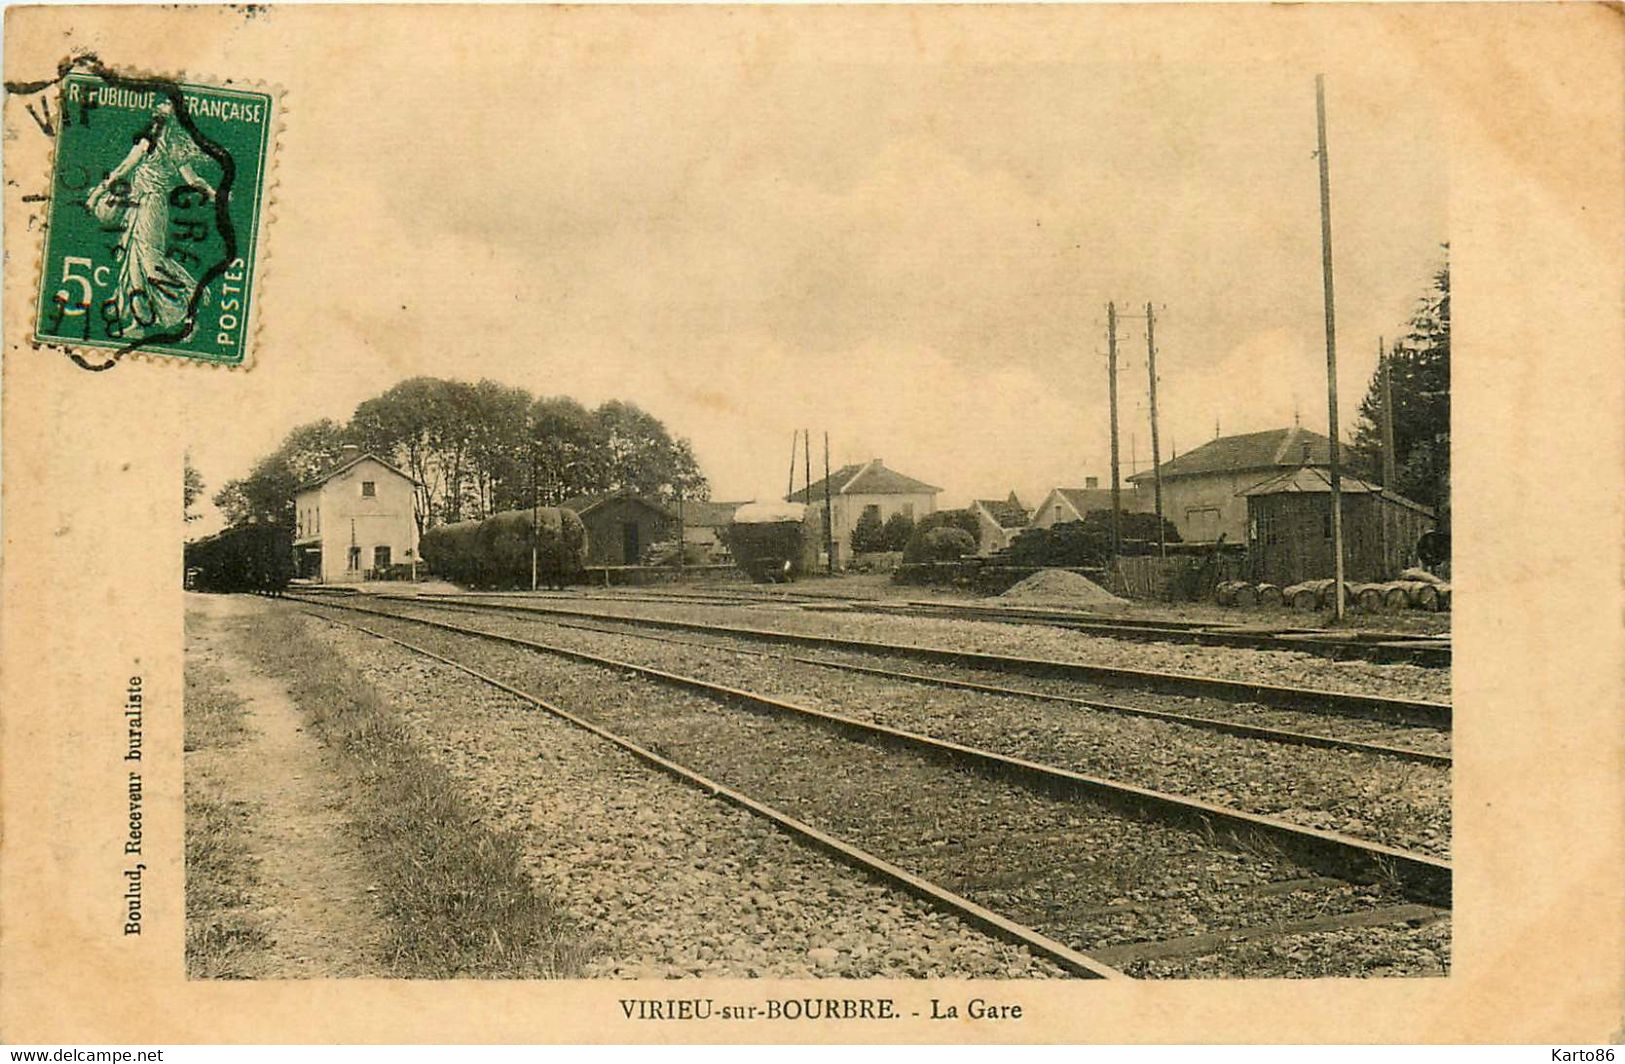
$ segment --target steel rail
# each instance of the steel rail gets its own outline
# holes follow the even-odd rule
[[[307,609],[302,612],[330,623],[341,624],[444,664],[555,716],[607,742],[679,780],[725,802],[771,822],[794,837],[805,840],[838,860],[991,934],[1051,960],[1077,976],[1106,979],[1129,978],[1125,973],[854,845],[655,752],[556,705],[455,660],[381,632]],[[355,608],[323,603],[326,608],[349,609]]]
[[[783,659],[801,664],[900,681],[987,694],[1032,699],[1125,716],[1144,718],[1252,739],[1319,748],[1340,750],[1445,767],[1452,765],[1452,755],[1384,744],[1250,724],[1218,718],[1137,707],[1023,688],[1017,688],[792,654]],[[545,622],[563,628],[732,653],[746,656],[777,658],[772,652],[637,631],[626,631],[561,620]]]
[[[1453,873],[1448,861],[1339,833],[1301,826],[1273,817],[1238,810],[1202,800],[1175,795],[865,721],[693,677],[522,638],[339,603],[321,603],[324,608],[350,611],[432,628],[630,673],[757,711],[815,721],[838,732],[880,742],[1019,783],[1043,793],[1086,797],[1113,808],[1215,834],[1224,833],[1243,849],[1262,841],[1323,872],[1354,881],[1364,878],[1393,880],[1407,896],[1448,907]]]
[[[1141,623],[1097,618],[1056,616],[961,605],[912,603],[901,605],[878,604],[873,606],[843,604],[844,608],[876,614],[974,620],[1054,627],[1096,636],[1142,642],[1161,642],[1283,652],[1309,653],[1338,660],[1357,658],[1382,663],[1407,663],[1422,667],[1448,667],[1452,661],[1450,645],[1411,636],[1385,633],[1386,638],[1339,638],[1316,632],[1281,633],[1246,630],[1224,625],[1174,625],[1150,620]]]
[[[470,601],[449,597],[442,599],[419,598],[407,600],[438,608],[461,607],[619,622],[669,630],[690,631],[765,642],[841,649],[1023,675],[1068,679],[1105,686],[1131,687],[1166,694],[1249,702],[1297,710],[1437,728],[1450,728],[1453,708],[1447,703],[1261,684],[1191,674],[1142,670],[1049,659],[1040,659],[908,644],[896,644],[834,636],[820,636],[750,627],[596,612],[566,607]]]
[[[1095,636],[1141,642],[1162,642],[1312,654],[1337,660],[1359,659],[1382,663],[1404,663],[1424,667],[1449,667],[1453,654],[1447,639],[1402,632],[1356,632],[1343,635],[1302,628],[1263,631],[1228,622],[1112,617],[1059,609],[938,602],[874,600],[811,595],[796,596],[729,592],[709,593],[687,590],[638,594],[577,594],[573,598],[597,601],[703,605],[727,608],[748,608],[761,605],[790,605],[821,612],[849,611],[882,615],[971,620],[1062,628]]]

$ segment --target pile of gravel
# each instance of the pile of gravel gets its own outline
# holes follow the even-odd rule
[[[1046,603],[1074,606],[1126,605],[1125,600],[1115,596],[1080,574],[1060,569],[1044,569],[1025,578],[998,596],[1006,602],[1023,602]]]

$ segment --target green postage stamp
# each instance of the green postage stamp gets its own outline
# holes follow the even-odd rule
[[[58,129],[34,339],[41,343],[108,353],[94,360],[73,356],[85,368],[105,369],[123,355],[137,351],[225,365],[243,364],[250,339],[250,309],[274,102],[268,93],[74,71],[62,79]]]

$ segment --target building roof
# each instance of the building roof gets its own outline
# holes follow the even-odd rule
[[[1223,437],[1208,442],[1160,466],[1162,478],[1265,469],[1275,467],[1324,466],[1330,463],[1330,441],[1326,436],[1296,426],[1287,428]],[[1153,470],[1148,470],[1129,476],[1128,480],[1136,483],[1153,479]],[[1307,458],[1303,449],[1308,446]]]
[[[939,494],[943,489],[923,482],[886,468],[881,458],[876,458],[866,462],[849,465],[812,484],[810,490],[805,488],[793,492],[786,497],[786,501],[806,503],[810,500],[815,503],[824,499],[826,480],[832,495],[855,494]]]
[[[1081,516],[1095,510],[1111,511],[1112,507],[1112,493],[1110,489],[1066,488],[1056,488],[1055,491],[1061,495]],[[1133,502],[1133,491],[1119,492],[1123,502]]]
[[[995,523],[1006,529],[1025,527],[1031,521],[1031,514],[1021,503],[1013,490],[1007,499],[999,500],[975,500],[976,505],[982,508]]]
[[[1330,477],[1326,469],[1315,467],[1301,467],[1281,472],[1237,494],[1248,498],[1284,494],[1317,494],[1330,492]],[[1352,494],[1380,494],[1384,499],[1433,517],[1432,509],[1399,494],[1370,483],[1360,478],[1344,474],[1339,477],[1339,491]]]
[[[682,514],[685,527],[723,527],[732,522],[735,512],[747,502],[718,502],[694,500],[685,500],[682,505]]]
[[[580,517],[584,518],[591,512],[608,503],[619,500],[624,500],[638,503],[659,513],[663,516],[674,519],[676,515],[675,511],[653,498],[629,491],[618,491],[603,493],[577,495],[566,500],[561,504],[563,508],[571,509]]]
[[[362,461],[370,459],[411,483],[416,484],[415,479],[384,460],[369,452],[364,452],[348,457],[341,456],[329,469],[294,489],[296,495],[319,486],[348,470]]]

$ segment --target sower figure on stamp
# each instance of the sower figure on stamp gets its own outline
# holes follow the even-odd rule
[[[168,252],[171,197],[184,197],[184,207],[215,198],[215,187],[196,173],[195,165],[208,158],[173,120],[174,106],[167,99],[156,106],[152,122],[136,136],[127,157],[88,195],[87,206],[102,225],[117,225],[124,231],[119,247],[120,268],[114,306],[125,337],[140,338],[152,327],[169,332],[184,322],[197,281],[177,258],[188,256],[181,248]]]

